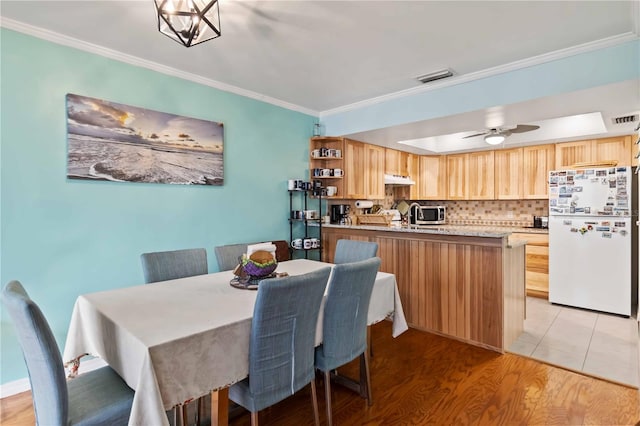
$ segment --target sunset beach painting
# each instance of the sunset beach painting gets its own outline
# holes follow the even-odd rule
[[[223,165],[224,128],[222,123],[180,116],[67,93],[67,123],[68,145],[67,177],[71,179],[98,180],[194,185],[224,185]]]

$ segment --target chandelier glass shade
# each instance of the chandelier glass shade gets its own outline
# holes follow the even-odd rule
[[[217,38],[221,35],[218,0],[154,0],[158,17],[158,28],[160,32],[187,47],[202,43],[209,40]]]

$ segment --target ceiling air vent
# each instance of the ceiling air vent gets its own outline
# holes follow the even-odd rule
[[[612,122],[615,124],[619,124],[632,123],[638,121],[638,116],[637,114],[635,115],[629,115],[616,117],[612,118]]]
[[[450,77],[454,75],[454,73],[450,68],[442,70],[423,75],[416,77],[417,80],[423,84],[442,79]]]

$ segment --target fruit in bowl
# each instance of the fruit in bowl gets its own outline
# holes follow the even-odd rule
[[[277,262],[271,252],[260,250],[255,252],[248,258],[244,255],[241,262],[242,268],[246,274],[255,277],[264,277],[269,275],[274,272],[277,267]]]

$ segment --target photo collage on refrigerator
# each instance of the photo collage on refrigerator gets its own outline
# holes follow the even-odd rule
[[[574,216],[574,220],[567,219],[563,221],[563,226],[571,226],[571,231],[583,234],[592,231],[600,233],[603,238],[611,238],[613,233],[619,232],[623,236],[629,232],[624,221],[608,220],[601,220],[597,216],[621,216],[626,217],[630,215],[629,177],[630,169],[626,167],[612,167],[575,170],[552,171],[549,175],[549,210],[551,215],[564,216]],[[575,216],[592,216],[589,220],[575,222]]]

